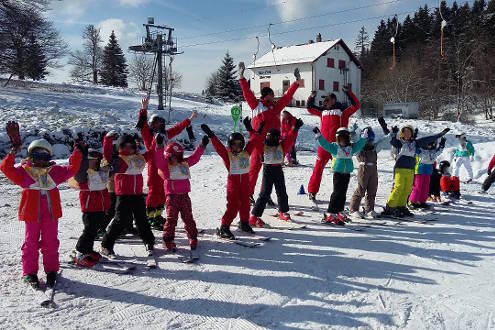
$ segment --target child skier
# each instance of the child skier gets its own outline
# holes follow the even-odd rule
[[[425,148],[418,148],[417,153],[419,160],[416,168],[412,190],[409,199],[409,207],[413,209],[424,208],[429,208],[426,203],[428,196],[431,176],[433,173],[433,164],[438,156],[442,153],[445,146],[446,139],[442,137],[437,149],[436,141],[427,144]]]
[[[140,154],[133,136],[128,134],[124,134],[117,139],[118,156],[112,159],[113,140],[117,137],[116,131],[110,131],[105,135],[103,146],[103,158],[113,167],[116,198],[116,210],[115,217],[104,236],[101,244],[102,248],[101,253],[110,258],[115,258],[114,246],[116,239],[120,236],[133,220],[135,220],[138,233],[144,244],[149,257],[153,256],[153,251],[155,242],[155,238],[152,232],[146,216],[146,207],[143,192],[143,179],[142,172],[147,162],[152,155],[150,152]]]
[[[284,161],[284,155],[292,146],[297,136],[298,131],[303,124],[302,119],[297,119],[293,129],[288,135],[286,139],[282,141],[279,129],[272,129],[266,134],[263,151],[263,173],[261,191],[253,207],[249,221],[249,225],[257,227],[262,227],[266,224],[260,218],[263,213],[274,185],[277,196],[279,213],[280,219],[284,221],[290,221],[291,217],[288,213],[289,209],[287,192],[286,191],[285,180],[282,165]]]
[[[316,92],[312,92],[307,102],[307,109],[310,114],[320,117],[321,123],[321,133],[326,140],[330,142],[336,142],[336,132],[340,127],[348,127],[349,119],[360,107],[359,101],[355,95],[347,85],[342,90],[351,101],[351,105],[343,110],[340,109],[341,106],[337,101],[336,95],[332,93],[326,96],[324,100],[324,107],[322,108],[315,105]],[[316,161],[314,169],[308,185],[308,196],[311,201],[316,202],[316,196],[319,190],[324,168],[332,156],[320,146],[317,152]]]
[[[450,162],[445,160],[440,162],[439,171],[442,176],[440,180],[440,187],[443,195],[447,198],[460,199],[460,183],[459,178],[451,175],[451,167]]]
[[[359,212],[359,208],[362,198],[366,195],[364,211],[365,212],[364,216],[368,219],[373,219],[377,217],[377,215],[374,210],[375,200],[378,184],[377,156],[380,151],[384,146],[385,142],[389,142],[389,135],[385,136],[377,141],[375,141],[375,134],[371,127],[366,127],[367,133],[368,136],[364,148],[356,154],[356,156],[359,162],[358,179],[358,185],[351,199],[349,210],[351,218],[362,218],[363,214]],[[358,141],[356,136],[353,141]]]
[[[349,220],[343,212],[345,207],[346,196],[350,179],[350,174],[354,170],[352,156],[361,151],[365,145],[368,137],[368,131],[366,128],[361,135],[361,139],[357,142],[352,144],[349,130],[344,127],[339,128],[336,133],[336,142],[331,143],[324,138],[319,129],[316,126],[313,130],[320,146],[327,152],[331,154],[333,158],[332,164],[333,178],[333,191],[329,203],[327,213],[325,213],[323,222],[328,223],[332,223],[338,225],[344,225],[344,222]]]
[[[89,268],[94,266],[100,259],[101,255],[93,250],[94,241],[96,237],[101,224],[106,222],[107,212],[110,207],[110,195],[107,188],[107,184],[108,174],[110,170],[109,166],[102,167],[100,166],[103,156],[101,153],[94,149],[89,149],[84,145],[83,157],[79,171],[69,181],[70,186],[80,190],[79,196],[80,200],[84,229],[76,245],[76,254],[73,259],[76,265]]]
[[[282,139],[285,139],[288,135],[293,129],[296,121],[296,118],[289,113],[288,111],[284,110],[282,113],[281,136]],[[296,156],[295,143],[294,141],[294,144],[289,151],[285,155],[287,163],[287,166],[295,166],[298,164]]]
[[[195,110],[190,117],[182,121],[167,130],[165,124],[165,119],[158,115],[152,115],[148,125],[147,112],[149,101],[149,96],[142,99],[138,122],[136,127],[140,129],[144,144],[147,151],[154,151],[156,142],[154,138],[155,134],[159,133],[163,134],[165,141],[165,145],[171,139],[179,134],[190,125],[193,120],[198,116]],[[159,230],[163,230],[165,220],[162,216],[165,201],[165,197],[163,181],[159,175],[153,158],[148,159],[148,178],[147,182],[148,188],[148,194],[146,199],[147,213],[148,220],[153,228]]]
[[[252,135],[246,145],[243,135],[237,132],[230,134],[228,138],[228,148],[225,147],[207,125],[201,125],[202,130],[206,133],[211,140],[212,144],[216,151],[222,159],[228,171],[227,192],[227,209],[222,218],[219,234],[222,238],[236,239],[230,229],[231,224],[239,212],[240,220],[239,229],[244,232],[255,234],[249,223],[249,216],[250,206],[248,181],[249,183],[249,158],[258,140],[263,138],[261,134],[264,124],[260,122],[258,132],[254,133],[251,124],[250,119],[246,116],[244,123],[248,132]]]
[[[398,152],[395,162],[394,171],[394,179],[393,188],[386,205],[382,214],[386,216],[388,215],[397,217],[414,216],[406,207],[408,197],[411,192],[414,179],[414,171],[416,163],[416,156],[418,147],[421,148],[443,136],[451,129],[445,128],[441,133],[419,139],[414,139],[414,131],[413,127],[409,125],[405,125],[400,130],[396,125],[392,129],[392,133],[390,142],[392,146],[396,148]],[[379,122],[385,132],[389,131],[383,117],[379,117]]]
[[[493,170],[495,166],[495,155],[494,155],[491,160],[488,166],[487,171],[488,176],[485,180],[482,185],[482,189],[481,191],[482,193],[486,193],[493,183],[494,181],[495,183],[495,171],[493,171]]]
[[[22,264],[24,281],[35,288],[39,288],[38,269],[39,249],[42,253],[44,270],[46,274],[46,284],[50,287],[54,287],[59,267],[59,259],[58,220],[62,215],[62,210],[58,185],[66,181],[78,171],[82,156],[79,144],[74,144],[74,151],[70,157],[68,166],[60,166],[51,161],[53,153],[51,144],[44,139],[33,140],[27,148],[27,159],[23,160],[20,166],[15,167],[15,156],[20,148],[20,142],[19,127],[17,123],[10,121],[7,125],[7,133],[14,143],[11,150],[1,162],[0,169],[8,179],[22,188],[21,198],[18,215],[20,220],[25,222],[25,239],[22,249]]]
[[[184,228],[187,234],[191,250],[195,250],[198,242],[197,239],[198,232],[192,213],[191,200],[188,194],[191,190],[190,185],[190,173],[189,168],[198,163],[209,141],[208,137],[204,136],[201,142],[190,157],[184,158],[183,154],[184,150],[182,146],[176,142],[172,142],[168,144],[164,152],[164,142],[166,141],[164,135],[158,134],[156,138],[156,145],[154,155],[154,160],[158,170],[158,173],[163,179],[166,198],[165,202],[167,217],[163,232],[163,246],[169,251],[176,251],[175,236],[175,229],[177,224],[179,212],[184,223]]]
[[[433,162],[433,171],[431,176],[429,188],[429,192],[430,200],[434,202],[441,203],[441,190],[440,183],[442,175],[441,174],[437,166],[437,162]]]
[[[455,172],[454,176],[458,178],[460,172],[461,166],[464,166],[468,174],[468,177],[465,183],[470,183],[473,177],[473,173],[471,165],[471,161],[473,160],[475,150],[471,141],[467,140],[465,133],[459,133],[455,135],[458,140],[459,144],[456,149],[455,154]]]
[[[240,85],[242,89],[244,98],[252,110],[252,125],[255,131],[257,131],[261,122],[264,122],[263,139],[271,129],[280,130],[281,126],[280,114],[285,107],[289,105],[295,93],[299,86],[299,82],[301,78],[298,67],[294,71],[295,80],[283,96],[277,101],[275,101],[274,91],[269,87],[265,87],[261,89],[261,98],[258,100],[250,89],[247,81],[244,77],[245,66],[243,62],[239,62],[239,73]],[[261,168],[263,151],[263,140],[255,148],[251,155],[249,176],[250,180],[250,195],[253,196],[259,172]]]

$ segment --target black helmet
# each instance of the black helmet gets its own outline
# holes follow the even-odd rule
[[[263,87],[261,90],[261,98],[263,98],[267,96],[267,95],[274,94],[273,90],[269,87]]]
[[[235,133],[231,133],[228,138],[228,146],[231,150],[233,141],[241,141],[242,143],[241,151],[242,150],[243,150],[245,145],[245,141],[244,137],[241,133],[237,132],[233,132]]]
[[[439,169],[440,173],[444,173],[445,169],[449,168],[451,165],[449,161],[444,160],[442,161],[441,161],[439,165]]]
[[[117,142],[118,148],[122,148],[125,144],[129,143],[132,144],[135,149],[137,148],[136,143],[135,137],[131,135],[127,134],[122,134],[124,135],[120,136]]]
[[[265,144],[268,146],[278,146],[280,143],[280,130],[276,129],[270,129],[267,133],[265,140]]]

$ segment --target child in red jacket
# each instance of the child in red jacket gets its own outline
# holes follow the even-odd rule
[[[94,266],[100,260],[101,256],[99,253],[93,250],[94,241],[101,224],[105,223],[110,205],[110,195],[107,189],[107,182],[110,170],[109,166],[100,167],[103,155],[95,149],[88,149],[84,145],[83,157],[79,171],[69,181],[69,185],[74,188],[80,190],[79,196],[80,200],[84,229],[76,245],[76,255],[74,255],[74,261],[76,265],[89,268]]]
[[[251,226],[262,227],[265,225],[261,218],[274,185],[277,196],[280,220],[290,221],[288,198],[286,190],[285,181],[282,166],[284,159],[284,155],[293,144],[297,136],[298,131],[303,124],[302,119],[297,119],[294,129],[289,134],[285,140],[281,140],[279,129],[271,129],[266,136],[265,140],[263,156],[263,173],[261,191],[252,210],[249,222]]]
[[[289,113],[288,111],[284,110],[282,113],[281,136],[282,139],[285,139],[288,135],[293,129],[296,122],[296,118]],[[287,166],[294,166],[298,164],[296,156],[295,144],[295,140],[294,143],[290,149],[285,155],[287,163]]]
[[[0,169],[11,181],[22,188],[21,199],[19,209],[19,220],[25,222],[25,239],[22,249],[22,264],[24,281],[35,288],[39,287],[38,269],[39,249],[42,253],[44,270],[47,275],[46,284],[50,286],[54,286],[59,268],[59,259],[58,220],[62,215],[60,196],[57,186],[66,181],[78,171],[82,157],[79,145],[75,144],[74,151],[69,159],[69,166],[56,165],[51,159],[53,154],[52,147],[49,142],[44,139],[39,139],[31,142],[28,148],[27,159],[22,162],[20,166],[15,166],[15,155],[20,148],[20,144],[14,144],[10,152],[1,162]],[[7,129],[9,137],[13,134],[20,137],[18,124],[14,122],[7,122]]]
[[[493,183],[494,181],[495,183],[495,171],[493,170],[495,166],[495,155],[494,155],[491,160],[488,167],[487,172],[488,176],[485,180],[482,185],[482,189],[481,191],[482,193],[486,193]]]
[[[249,182],[249,158],[256,144],[263,138],[261,134],[264,124],[260,124],[257,132],[254,135],[250,120],[247,116],[244,122],[246,128],[251,134],[250,140],[245,144],[244,136],[241,133],[235,132],[229,135],[227,149],[206,124],[201,125],[202,129],[212,141],[213,146],[223,161],[228,171],[227,192],[227,208],[223,216],[219,232],[220,237],[233,240],[235,237],[229,228],[239,212],[240,222],[239,229],[250,234],[255,234],[249,223],[250,200],[249,187],[247,183]]]
[[[175,229],[177,224],[179,212],[184,223],[184,228],[187,232],[189,243],[191,250],[195,250],[197,246],[197,229],[196,224],[193,218],[191,200],[188,194],[190,191],[190,173],[189,168],[198,163],[209,141],[208,137],[204,136],[201,142],[191,156],[183,158],[184,148],[176,142],[172,142],[168,144],[164,151],[163,147],[164,141],[164,135],[158,134],[156,141],[156,146],[154,154],[155,162],[159,174],[162,178],[164,183],[164,189],[166,196],[166,206],[167,218],[163,232],[163,246],[170,251],[176,251],[175,236]]]
[[[146,206],[143,194],[143,179],[142,172],[144,168],[152,155],[149,151],[144,154],[140,154],[133,136],[128,134],[124,134],[117,140],[118,156],[112,159],[113,140],[117,137],[116,131],[110,131],[105,135],[103,146],[103,156],[106,162],[111,164],[114,173],[115,193],[117,198],[116,203],[116,212],[115,217],[104,236],[101,244],[102,248],[101,253],[110,258],[115,258],[114,245],[116,240],[132,222],[134,217],[138,233],[146,247],[148,256],[153,256],[155,238],[146,217]]]
[[[198,116],[195,110],[190,117],[178,123],[173,127],[166,129],[164,118],[158,115],[152,115],[148,124],[147,118],[147,110],[149,102],[149,97],[142,98],[142,105],[139,111],[139,118],[136,127],[140,129],[144,144],[147,151],[154,151],[156,143],[154,135],[158,133],[162,133],[167,144],[169,140],[178,135],[191,124],[191,122]],[[148,194],[146,199],[147,213],[147,217],[150,224],[154,229],[163,230],[165,220],[162,216],[165,202],[165,197],[163,180],[159,175],[153,158],[150,158],[147,163],[148,169],[148,178],[147,182],[148,188]]]

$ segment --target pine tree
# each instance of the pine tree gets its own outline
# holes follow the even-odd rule
[[[26,73],[27,77],[33,80],[42,80],[47,73],[46,69],[47,65],[47,60],[42,48],[33,35],[31,35],[28,45],[29,53],[26,54]]]
[[[366,54],[367,49],[368,49],[370,44],[369,40],[369,36],[364,26],[363,25],[358,33],[358,35],[355,46],[355,52],[359,52],[359,56],[362,57]]]
[[[217,75],[217,81],[215,87],[216,95],[217,96],[226,101],[229,100],[233,101],[237,99],[241,95],[240,91],[239,84],[236,78],[236,70],[233,59],[227,51],[227,53],[222,61],[222,65],[219,69]]]
[[[103,59],[103,63],[101,71],[101,82],[105,85],[111,86],[126,87],[128,86],[127,81],[127,74],[128,74],[126,61],[122,50],[119,45],[116,37],[113,30],[109,39],[109,43],[105,46],[104,50]]]

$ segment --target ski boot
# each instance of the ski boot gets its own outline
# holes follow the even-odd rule
[[[105,256],[110,259],[112,259],[116,257],[116,256],[115,252],[111,249],[103,247],[101,249],[101,255]]]
[[[32,287],[32,288],[37,289],[40,287],[38,278],[36,274],[26,274],[28,275],[24,275],[23,278],[24,282]]]
[[[100,261],[100,260],[102,257],[103,256],[99,253],[95,251],[91,251],[89,255],[89,256],[92,260],[96,262]]]
[[[164,241],[162,245],[163,245],[164,249],[165,247],[168,253],[169,252],[173,253],[177,252],[177,248],[175,242],[171,241],[167,242]]]
[[[191,250],[193,251],[197,249],[198,242],[197,238],[190,238],[189,241],[189,245]]]
[[[78,251],[74,257],[74,264],[80,267],[87,268],[92,268],[97,262],[97,261],[91,258],[90,254],[83,254],[79,252]]]
[[[328,224],[332,223],[336,225],[343,226],[345,225],[345,223],[339,219],[337,215],[332,213],[324,213],[324,218],[322,219],[322,223],[324,223]]]
[[[382,215],[385,216],[395,216],[396,210],[395,208],[392,208],[388,205],[387,204],[383,210]]]
[[[338,219],[343,222],[346,223],[344,222],[349,222],[350,220],[344,212],[339,212],[337,215]]]
[[[410,212],[408,208],[404,206],[399,208],[400,212],[404,215],[403,216],[413,217],[415,215],[411,212]]]
[[[48,272],[46,275],[46,285],[51,288],[53,288],[55,285],[57,278],[57,272]]]
[[[284,221],[288,222],[291,221],[291,217],[289,213],[284,212],[280,212],[279,214],[279,218]]]
[[[265,225],[264,221],[260,218],[253,215],[252,214],[249,220],[249,225],[253,227],[258,227],[260,228],[265,226]]]
[[[313,193],[308,193],[308,196],[309,200],[315,203],[316,203],[316,195]]]
[[[255,234],[255,233],[251,226],[248,222],[241,221],[239,224],[239,229],[244,232],[251,234]]]
[[[235,237],[228,227],[224,225],[221,225],[219,231],[219,236],[224,239],[233,240],[235,240]]]
[[[372,220],[377,219],[378,215],[377,214],[374,210],[370,210],[372,211],[367,212],[365,216],[365,219],[370,220]]]
[[[362,213],[358,211],[353,211],[355,212],[350,213],[350,217],[356,219],[361,219],[363,218],[363,214]]]

